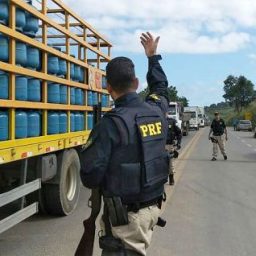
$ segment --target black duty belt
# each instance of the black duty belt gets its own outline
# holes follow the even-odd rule
[[[224,134],[222,133],[213,133],[214,136],[222,136]]]
[[[130,204],[127,205],[127,209],[128,213],[129,211],[138,212],[140,209],[155,205],[157,205],[160,209],[161,207],[161,206],[163,199],[162,197],[148,201],[144,202],[141,202]]]

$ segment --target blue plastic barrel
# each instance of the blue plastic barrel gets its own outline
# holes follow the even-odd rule
[[[59,72],[59,58],[56,56],[49,54],[48,55],[48,61],[47,59],[48,65],[48,73],[51,74],[57,75]]]
[[[6,35],[0,34],[0,61],[8,62],[9,60],[9,41],[8,37],[4,36]]]
[[[59,114],[55,112],[48,112],[48,116],[47,120],[48,118],[47,130],[49,135],[54,134],[59,134]]]
[[[92,97],[93,105],[97,105],[98,103],[98,96],[97,92],[93,92],[92,95]]]
[[[85,130],[85,117],[83,113],[80,113],[81,125],[81,131]]]
[[[26,22],[26,17],[25,12],[24,10],[20,8],[16,8],[16,29],[20,31],[23,31],[24,26],[25,28]]]
[[[59,130],[59,132],[62,133],[66,133],[67,131],[67,127],[68,123],[67,114],[65,113],[60,113],[59,116],[59,127],[60,125]]]
[[[24,76],[18,75],[16,75],[15,88],[15,94],[16,100],[27,101],[28,99],[28,78]]]
[[[81,67],[80,71],[81,73],[79,81],[80,83],[84,83],[84,71],[85,73],[84,68]]]
[[[48,102],[51,103],[60,103],[60,84],[54,83],[48,83]]]
[[[8,1],[0,1],[0,23],[5,24],[7,25],[8,23],[9,16],[9,12]]]
[[[9,97],[9,74],[5,72],[0,71],[0,99],[8,99]]]
[[[105,89],[107,88],[107,81],[105,76],[102,76],[102,88]]]
[[[38,69],[40,65],[40,53],[38,48],[33,47],[29,45],[27,45],[27,67],[34,69]]]
[[[27,138],[28,136],[28,120],[27,113],[23,111],[16,111],[15,118],[15,137],[16,139],[23,138]]]
[[[70,104],[75,105],[76,104],[75,89],[74,87],[70,87]]]
[[[85,105],[85,92],[82,88],[82,100],[81,105]]]
[[[83,94],[82,96],[83,92],[81,88],[76,88],[75,91],[75,101],[76,105],[83,105]]]
[[[105,107],[105,95],[103,93],[101,96],[101,106],[104,107]]]
[[[81,129],[82,124],[81,123],[81,116],[79,112],[76,112],[75,115],[75,131],[80,131]]]
[[[60,85],[60,103],[63,104],[67,104],[67,86],[65,85]]]
[[[26,11],[25,16],[26,14],[26,23],[24,28],[23,29],[24,33],[28,36],[32,37],[36,37],[35,36],[39,29],[39,19],[30,13]],[[32,1],[27,1],[28,4],[32,5]]]
[[[39,79],[33,78],[29,78],[28,81],[28,101],[39,102],[41,101],[41,83]]]
[[[73,132],[75,131],[75,115],[76,114],[72,113],[70,115],[70,131]]]
[[[88,113],[87,116],[87,130],[92,130],[93,128],[93,114],[92,113]]]
[[[41,128],[40,115],[38,112],[32,111],[30,112],[28,112],[28,137],[36,137],[40,136],[41,132]]]
[[[71,80],[74,80],[75,78],[75,70],[74,65],[75,67],[74,63],[70,63],[70,76]]]
[[[0,111],[0,141],[3,141],[8,140],[9,136],[9,121],[8,112],[6,111]]]
[[[58,74],[59,76],[63,76],[66,77],[67,73],[67,64],[66,60],[59,58],[59,70]]]
[[[87,104],[88,106],[92,106],[93,104],[93,96],[92,98],[93,92],[91,91],[87,91]]]
[[[26,44],[20,41],[16,41],[16,63],[17,65],[26,66],[27,64],[27,48]]]
[[[80,81],[81,79],[81,66],[75,64],[74,67],[74,80],[76,81]]]

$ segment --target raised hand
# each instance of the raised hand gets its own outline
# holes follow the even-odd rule
[[[147,57],[150,57],[156,54],[158,44],[160,37],[159,35],[155,40],[154,37],[148,32],[144,33],[142,33],[141,38],[140,36],[141,42],[145,50]]]

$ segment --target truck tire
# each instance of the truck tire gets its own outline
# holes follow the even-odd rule
[[[43,197],[43,203],[45,211],[49,214],[53,215],[66,216],[72,213],[75,209],[77,205],[79,199],[80,189],[80,163],[78,155],[75,149],[68,149],[70,150],[65,150],[59,153],[57,163],[58,161],[58,170],[57,175],[51,183],[51,181],[46,183],[42,185]]]

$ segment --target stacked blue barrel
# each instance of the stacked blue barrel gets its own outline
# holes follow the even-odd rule
[[[48,135],[58,134],[65,133],[68,131],[68,116],[66,112],[48,111],[48,125],[47,130]],[[71,114],[71,131],[73,122],[72,120],[73,118],[73,114]]]
[[[102,94],[101,97],[101,101],[102,107],[108,107],[109,105],[109,96],[106,94]]]
[[[102,76],[102,88],[105,89],[107,88],[107,81],[105,76]]]
[[[100,100],[102,101],[102,107],[108,107],[108,95],[101,95],[94,91],[86,91],[81,87],[69,87],[64,84],[47,81],[47,95],[48,103],[58,104],[85,105],[90,106],[97,105]],[[31,137],[42,136],[42,111],[37,110],[17,109],[15,113],[15,139],[21,139]],[[65,59],[53,54],[47,53],[47,73],[61,78],[68,79],[67,74],[67,68],[70,67],[70,80],[80,83],[88,83],[88,70],[78,64],[75,60],[68,65]],[[21,101],[42,102],[42,81],[36,78],[27,76],[20,74],[15,74],[15,99]],[[31,70],[41,71],[42,67],[41,50],[29,44],[17,40],[15,43],[15,65]],[[35,38],[39,30],[39,19],[29,12],[17,6],[16,9],[16,30],[31,38]],[[66,111],[49,111],[47,113],[48,124],[47,131],[48,135],[64,133],[68,132],[68,115]],[[72,111],[70,114],[70,131],[72,132],[85,130],[86,128],[90,131],[93,127],[93,116],[92,112],[78,111]],[[2,141],[10,139],[9,128],[9,109],[0,108],[0,141]],[[0,100],[6,100],[10,99],[9,90],[10,74],[0,69]],[[0,33],[0,61],[9,62],[9,49],[10,41],[9,37],[4,34]],[[0,24],[8,26],[9,20],[9,0],[0,0]],[[102,88],[106,89],[106,78],[102,77]],[[32,0],[25,0],[33,9]],[[60,47],[53,47],[55,50],[62,51]],[[70,92],[70,101],[68,101],[68,92]],[[72,58],[77,58],[73,54]]]
[[[74,116],[75,120],[75,131],[81,131],[85,129],[85,124],[84,113],[82,112],[75,112]]]
[[[0,109],[0,141],[4,141],[9,139],[9,117],[8,112],[9,111]]]
[[[88,112],[87,115],[87,128],[88,130],[92,130],[93,128],[93,113],[92,112]]]

